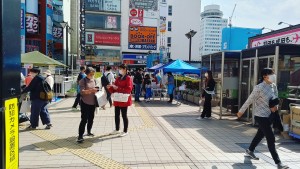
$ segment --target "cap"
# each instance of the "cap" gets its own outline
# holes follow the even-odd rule
[[[51,75],[51,71],[49,70],[47,70],[43,73],[50,76]]]

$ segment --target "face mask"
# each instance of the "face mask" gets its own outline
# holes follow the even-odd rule
[[[268,76],[269,78],[269,82],[274,83],[276,82],[276,76],[277,75],[273,74]]]
[[[119,70],[119,74],[124,75],[124,71],[123,70]]]
[[[208,73],[205,73],[205,77],[208,77]]]

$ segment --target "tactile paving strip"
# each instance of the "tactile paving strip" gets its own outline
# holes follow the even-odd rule
[[[49,144],[49,141],[52,145],[51,146],[55,145],[54,146],[53,148],[58,147],[63,149],[68,152],[70,152],[79,157],[90,162],[95,165],[102,168],[109,169],[128,169],[130,168],[118,162],[104,156],[100,154],[98,154],[90,150],[83,146],[81,146],[75,142],[75,136],[73,139],[72,138],[68,139],[63,139],[43,130],[35,130],[30,132],[34,134],[37,136],[47,141],[45,144]],[[86,142],[81,145],[88,144]],[[74,141],[69,141],[72,139]]]

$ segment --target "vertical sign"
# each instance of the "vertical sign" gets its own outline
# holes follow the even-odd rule
[[[86,52],[85,43],[86,40],[84,39],[86,38],[85,35],[85,0],[80,0],[80,46],[81,52],[80,57],[81,59],[85,59]]]
[[[53,56],[53,34],[52,36],[53,23],[52,19],[53,15],[53,4],[52,0],[47,0],[46,7],[46,46],[47,44],[46,49],[46,55],[52,58]]]
[[[21,53],[25,53],[25,15],[26,11],[25,0],[21,0]]]
[[[9,169],[16,169],[18,168],[19,156],[19,141],[18,143],[19,137],[19,133],[18,128],[19,130],[18,121],[19,116],[18,111],[18,102],[17,98],[13,98],[15,99],[6,100],[5,103],[5,134],[6,140],[5,138],[6,144],[5,148],[6,162],[6,168]]]

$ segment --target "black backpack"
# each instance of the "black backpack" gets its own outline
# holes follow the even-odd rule
[[[51,101],[53,97],[53,93],[49,84],[47,83],[46,78],[43,78],[41,82],[42,87],[41,88],[42,90],[40,92],[39,96],[41,97],[38,97],[42,100]]]
[[[103,76],[101,78],[101,83],[103,87],[105,87],[111,83],[109,82],[108,77],[110,73],[108,73],[105,77],[104,73]]]

